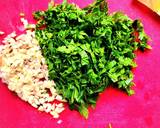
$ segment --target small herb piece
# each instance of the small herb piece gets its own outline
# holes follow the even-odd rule
[[[136,63],[133,60],[135,57],[134,51],[138,49],[143,51],[147,48],[151,48],[147,44],[148,37],[146,35],[143,29],[142,23],[138,20],[133,21],[121,12],[117,12],[111,15],[108,14],[108,10],[107,3],[103,0],[98,0],[94,2],[94,3],[83,9],[78,8],[76,5],[68,4],[65,0],[62,4],[55,6],[50,3],[48,10],[44,11],[39,11],[33,14],[37,21],[36,30],[36,37],[38,40],[41,47],[42,52],[47,62],[49,70],[49,78],[55,81],[58,90],[60,94],[62,94],[65,99],[67,99],[71,109],[77,109],[86,119],[88,116],[88,112],[87,107],[90,105],[95,106],[99,93],[103,91],[108,85],[112,85],[126,91],[130,95],[135,92],[130,88],[133,84],[133,74],[131,71],[131,67],[136,67]]]

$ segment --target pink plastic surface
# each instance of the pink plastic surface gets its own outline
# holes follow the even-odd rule
[[[113,128],[160,128],[160,18],[154,13],[144,6],[137,2],[133,0],[108,0],[110,12],[118,11],[122,11],[126,13],[130,17],[134,19],[138,18],[142,20],[146,33],[150,36],[152,40],[150,43],[153,49],[144,53],[136,52],[137,56],[136,60],[138,67],[133,70],[135,76],[134,81],[136,85],[134,88],[136,94],[132,96],[127,96],[124,92],[110,88],[106,89],[106,91],[100,95],[95,109],[89,109],[90,112],[88,120],[83,119],[78,112],[69,110],[67,106],[66,110],[60,115],[61,124],[57,124],[58,119],[54,119],[48,114],[39,112],[28,104],[18,98],[14,93],[9,91],[5,85],[0,82],[0,128],[108,128],[108,124],[111,123]],[[0,0],[0,30],[1,30],[8,34],[14,31],[20,32],[22,24],[20,22],[19,17],[19,13],[23,11],[26,15],[26,18],[31,22],[33,21],[32,16],[32,12],[42,9],[46,9],[48,4],[48,0]],[[92,0],[72,0],[81,7],[83,7],[92,2]],[[0,42],[4,36],[0,36]],[[55,0],[55,2],[61,2],[56,0]]]

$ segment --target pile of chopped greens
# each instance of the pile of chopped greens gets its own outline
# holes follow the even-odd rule
[[[138,49],[143,50],[151,48],[147,43],[148,38],[144,31],[142,24],[139,20],[132,20],[127,16],[120,12],[116,12],[110,15],[108,13],[108,9],[106,0],[96,0],[94,3],[85,8],[81,9],[74,4],[70,4],[65,1],[62,4],[54,6],[52,2],[49,5],[48,10],[44,11],[38,11],[34,13],[34,17],[37,21],[36,28],[36,38],[38,39],[43,55],[45,58],[48,65],[49,71],[49,78],[55,81],[57,89],[63,96],[68,102],[71,109],[77,109],[86,119],[88,116],[88,111],[87,107],[90,105],[95,106],[97,98],[100,92],[102,92],[110,85],[121,89],[125,91],[130,95],[135,92],[131,89],[132,83],[133,78],[132,67],[136,67],[136,63],[134,61],[135,55],[134,51]]]

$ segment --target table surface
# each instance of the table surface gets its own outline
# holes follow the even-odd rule
[[[90,108],[89,109],[90,112],[88,120],[83,119],[78,112],[74,111],[70,111],[68,107],[66,109],[60,116],[61,124],[57,124],[58,119],[54,119],[48,114],[39,112],[28,104],[21,100],[13,93],[9,91],[5,85],[0,82],[0,128],[107,128],[109,123],[111,123],[113,128],[156,128],[160,127],[160,17],[150,10],[136,1],[137,0],[108,0],[110,14],[115,11],[120,11],[124,12],[133,19],[137,18],[142,20],[146,33],[150,36],[151,40],[149,43],[153,49],[144,53],[136,52],[137,56],[135,60],[139,66],[133,70],[135,76],[134,81],[136,85],[134,88],[136,94],[132,96],[128,96],[122,91],[111,88],[107,88],[100,96],[97,102],[97,106],[94,110]],[[20,33],[21,24],[20,21],[19,13],[23,11],[26,15],[26,18],[32,23],[33,21],[32,16],[32,12],[38,10],[47,8],[49,0],[0,0],[0,30],[4,31],[7,35],[13,31]],[[92,0],[68,0],[71,2],[75,2],[81,7],[85,6],[92,2]],[[0,36],[0,42],[4,37],[5,36]],[[56,0],[54,1],[60,4],[60,1]]]

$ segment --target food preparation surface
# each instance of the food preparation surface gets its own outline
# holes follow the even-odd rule
[[[89,109],[89,117],[86,121],[78,112],[69,110],[68,106],[66,104],[66,110],[61,114],[59,119],[54,119],[48,114],[39,112],[28,104],[21,100],[13,93],[8,90],[6,86],[0,82],[0,128],[67,128],[107,128],[109,123],[112,125],[112,128],[156,128],[160,127],[160,84],[160,67],[159,69],[160,61],[160,17],[149,9],[139,3],[135,0],[108,0],[109,8],[110,13],[117,11],[122,11],[126,14],[133,19],[141,19],[144,25],[145,32],[150,36],[151,40],[149,43],[153,49],[144,53],[137,52],[137,57],[135,60],[139,66],[133,70],[135,76],[134,81],[137,86],[133,87],[135,91],[135,95],[129,96],[123,92],[119,90],[112,88],[107,88],[104,93],[101,94],[99,98],[95,109]],[[0,30],[4,31],[7,35],[13,31],[17,31],[18,33],[22,33],[22,25],[20,21],[19,13],[24,12],[29,22],[33,23],[32,12],[38,10],[42,10],[47,9],[48,4],[49,0],[3,0],[5,1],[0,0]],[[88,4],[92,2],[92,0],[71,0],[68,2],[74,2],[80,6],[80,7],[84,7]],[[5,35],[0,37],[1,42]],[[61,1],[55,0],[56,3],[60,3]]]

